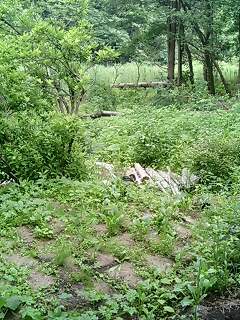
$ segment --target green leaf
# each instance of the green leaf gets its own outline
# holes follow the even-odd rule
[[[203,283],[203,287],[206,288],[212,287],[211,286],[211,284],[209,280],[208,279],[204,279]]]
[[[167,278],[163,278],[162,280],[161,278],[161,283],[164,284],[171,284],[171,280]]]
[[[192,301],[194,300],[189,298],[191,297],[184,297],[184,298],[181,302],[182,307],[186,307],[192,305],[194,301]]]
[[[175,313],[175,311],[172,307],[168,306],[165,306],[164,309],[165,312],[171,313]]]
[[[0,296],[0,309],[6,306],[6,299],[4,297]]]
[[[9,298],[8,298],[6,302],[6,307],[14,311],[20,306],[21,302],[20,298],[17,296],[13,296]]]

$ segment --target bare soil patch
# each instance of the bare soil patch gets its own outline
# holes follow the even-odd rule
[[[9,262],[14,264],[19,267],[25,267],[32,268],[36,266],[37,265],[37,261],[34,259],[30,257],[24,256],[19,255],[21,254],[13,254],[5,256],[5,259]]]
[[[28,279],[28,282],[31,287],[33,290],[37,290],[39,289],[48,287],[54,284],[55,280],[54,277],[47,275],[46,275],[42,273],[37,271],[33,271],[30,275]]]
[[[146,257],[146,261],[149,266],[155,268],[159,269],[162,272],[167,272],[173,267],[174,263],[172,260],[165,257],[157,256],[158,255],[151,256],[153,255],[149,255]]]
[[[131,263],[127,262],[125,262],[117,266],[113,267],[106,271],[107,274],[111,277],[115,279],[124,281],[127,284],[131,287],[135,287],[140,284],[141,280],[142,280],[136,273],[134,267]]]
[[[33,233],[31,229],[29,227],[25,226],[22,226],[17,229],[18,236],[19,235],[25,244],[30,246],[35,242],[35,238]]]

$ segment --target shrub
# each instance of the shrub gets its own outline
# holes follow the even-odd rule
[[[3,173],[7,174],[12,173],[19,179],[26,179],[35,180],[45,174],[49,178],[63,175],[70,176],[78,179],[83,177],[86,171],[85,168],[82,124],[79,120],[59,114],[52,113],[48,114],[37,115],[33,113],[29,114],[25,112],[17,116],[15,115],[2,119],[0,123],[1,127],[0,144],[1,145],[0,160]]]

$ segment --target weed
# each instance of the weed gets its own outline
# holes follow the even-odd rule
[[[61,245],[57,248],[55,256],[55,264],[58,266],[64,266],[69,258],[70,258],[72,253],[70,247],[64,244],[62,245]]]

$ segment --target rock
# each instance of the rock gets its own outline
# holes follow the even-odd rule
[[[46,275],[42,273],[37,271],[33,271],[30,275],[28,279],[28,283],[33,290],[37,290],[39,289],[48,287],[53,285],[55,281],[54,282],[54,278],[52,276]]]
[[[133,288],[140,284],[140,282],[143,280],[138,276],[136,274],[134,268],[132,264],[128,262],[125,262],[117,266],[111,268],[106,271],[107,274],[111,277],[115,279],[124,281],[127,284],[131,287],[133,287]]]
[[[37,261],[34,259],[26,256],[22,256],[18,254],[11,254],[13,255],[9,255],[5,256],[5,259],[9,262],[14,264],[19,267],[25,267],[32,268],[36,266],[37,265]]]
[[[96,258],[96,266],[102,268],[103,268],[111,266],[115,263],[115,257],[109,254],[100,253],[102,254],[98,254]]]
[[[17,232],[19,236],[20,236],[24,243],[28,245],[32,245],[34,243],[35,239],[32,231],[29,227],[25,226],[22,226],[17,229]]]
[[[172,267],[174,263],[172,260],[167,258],[155,255],[154,256],[150,255],[149,254],[146,258],[146,260],[150,267],[157,268],[159,271],[164,272],[168,272]]]

